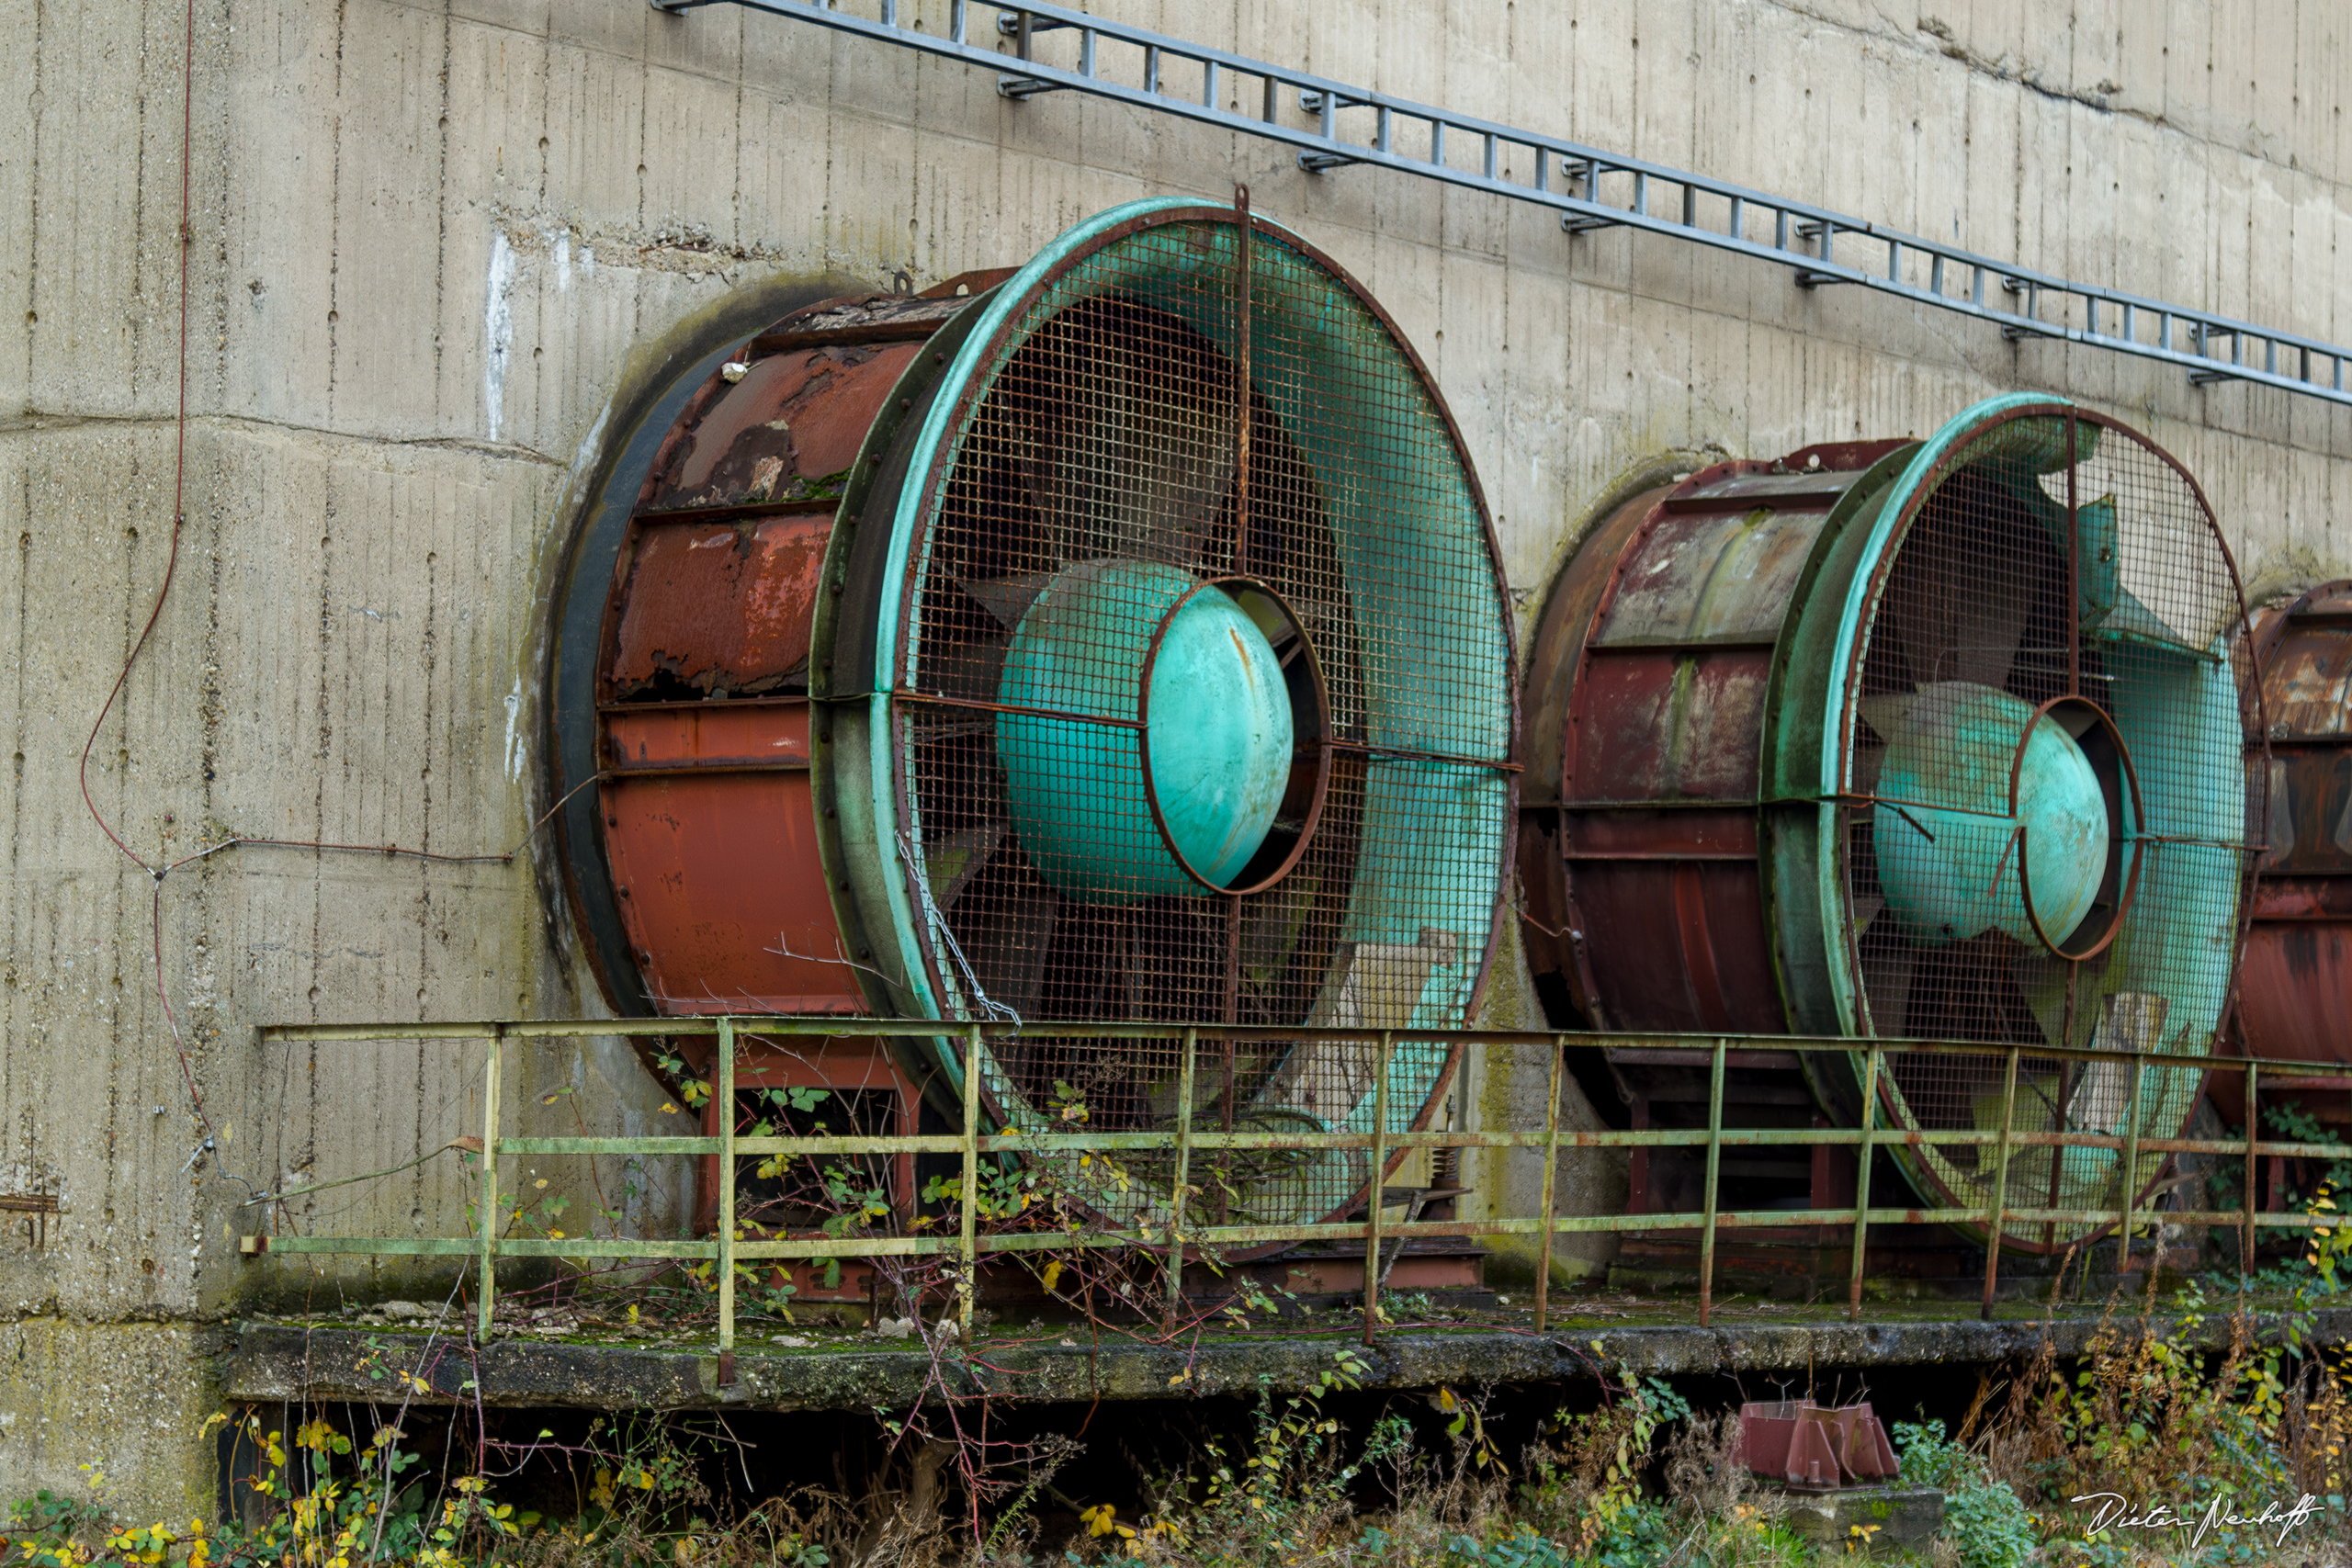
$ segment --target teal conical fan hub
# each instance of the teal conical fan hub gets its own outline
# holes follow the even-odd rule
[[[1928,685],[1911,696],[1877,698],[1874,726],[1891,738],[1880,775],[1871,828],[1877,871],[1891,913],[1903,921],[1913,942],[1924,947],[1973,939],[1996,928],[2020,943],[2070,938],[2090,912],[2109,857],[2110,823],[2098,771],[2059,720],[1994,687],[1951,682]]]
[[[1223,890],[1256,856],[1275,819],[1292,769],[1295,731],[1280,661],[1265,634],[1228,593],[1171,566],[1112,558],[1072,566],[1047,584],[1014,629],[998,694],[1007,709],[995,723],[1011,817],[1038,873],[1063,896],[1100,903],[1128,904],[1154,896],[1201,896]],[[1164,828],[1161,841],[1132,858],[1122,853],[1126,824],[1154,815]],[[1108,715],[1140,718],[1132,745],[1103,746],[1096,719]],[[1057,707],[1074,716],[1046,716]]]

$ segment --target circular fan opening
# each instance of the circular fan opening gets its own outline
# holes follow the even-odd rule
[[[1219,1022],[1299,1032],[1272,1040],[1203,1037],[1187,1115],[1201,1132],[1370,1132],[1379,1051],[1314,1030],[1453,1027],[1469,1014],[1491,953],[1508,861],[1515,669],[1503,589],[1482,499],[1444,405],[1391,323],[1343,272],[1295,236],[1260,220],[1246,231],[1230,209],[1148,202],[1081,225],[1003,287],[947,368],[896,502],[890,615],[876,651],[891,699],[887,750],[908,960],[941,1016]],[[1111,1132],[1169,1126],[1184,1093],[1177,1043],[1103,1040],[1027,1027],[989,1043],[977,1076],[992,1116],[1031,1126],[1083,1104],[1090,1127]],[[1291,1222],[1345,1210],[1368,1179],[1363,1154],[1227,1154],[1204,1199],[1231,1224]],[[1446,1047],[1410,1041],[1393,1049],[1389,1130],[1427,1124],[1452,1066]],[[1097,1190],[1103,1212],[1125,1222],[1166,1203],[1169,1171],[1119,1156],[1126,1185]]]
[[[2070,405],[2013,399],[1970,412],[1920,452],[1881,513],[1887,542],[1860,598],[1860,632],[1843,695],[1846,744],[1842,847],[1850,1025],[1861,1033],[2021,1044],[2013,1130],[2175,1137],[2192,1111],[2201,1076],[2162,1057],[2210,1050],[2221,1022],[2244,919],[2248,878],[2246,741],[2233,660],[2245,615],[2234,569],[2201,493],[2176,462],[2136,432]],[[1889,1055],[1883,1111],[1898,1127],[1998,1133],[2004,1092],[2001,1058],[1896,1051]],[[2153,1183],[2167,1156],[2098,1148],[2012,1147],[2004,1193],[2013,1209],[2115,1209]],[[1999,1172],[1996,1145],[1899,1151],[1926,1189],[1962,1207],[1990,1204]],[[2075,1219],[2013,1223],[2009,1236],[2029,1246],[2063,1247],[2101,1228]],[[2146,1067],[2033,1054],[2031,1046],[2122,1050],[2147,1056]]]

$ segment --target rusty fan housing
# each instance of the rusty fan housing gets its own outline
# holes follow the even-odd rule
[[[2251,874],[2244,831],[2249,728],[2233,672],[2245,617],[2233,567],[2195,481],[2145,437],[2069,402],[2023,394],[1977,404],[1928,439],[1808,447],[1777,462],[1721,463],[1627,500],[1588,536],[1554,592],[1530,666],[1530,770],[1521,832],[1532,963],[1565,1021],[1623,1032],[1793,1033],[2109,1046],[2158,1055],[2210,1049],[2229,992]],[[2026,1055],[2016,1127],[2173,1134],[2191,1113],[2199,1075],[2152,1066],[2134,1109],[2118,1073]],[[1984,1131],[1999,1121],[1998,1058],[1890,1052],[1876,1117],[1894,1128]],[[1736,1055],[1726,1099],[1758,1125],[1853,1124],[1860,1114],[1859,1057]],[[2111,1208],[2156,1179],[2160,1156],[2126,1173],[2112,1151],[2078,1149],[2012,1162],[2008,1202],[2026,1210]],[[1995,1175],[1974,1148],[1899,1148],[1897,1164],[1937,1207],[1984,1207]],[[1617,1084],[1692,1070],[1700,1058],[1666,1042],[1611,1054]],[[2092,1233],[2086,1223],[2013,1222],[2007,1244],[2055,1248]]]
[[[1105,1132],[1163,1126],[1177,1111],[1177,1043],[1058,1035],[1039,1020],[1231,1023],[1298,1031],[1292,1038],[1204,1043],[1192,1115],[1249,1132],[1367,1130],[1376,1096],[1371,1048],[1316,1038],[1315,1026],[1453,1027],[1476,1005],[1496,942],[1512,838],[1516,700],[1508,603],[1481,495],[1443,400],[1390,320],[1343,271],[1292,232],[1233,209],[1155,200],[1088,220],[1015,272],[970,275],[924,297],[865,296],[818,302],[720,350],[680,377],[665,427],[605,488],[626,524],[582,535],[561,609],[553,729],[574,909],[611,1001],[624,1014],[790,1012],[1020,1021],[971,1059],[960,1032],[901,1043],[903,1075],[944,1111],[976,1090],[1001,1124],[1040,1124],[1074,1099]],[[1233,1223],[1293,1222],[1346,1211],[1369,1180],[1361,1153],[1242,1159],[1226,1211]],[[1426,1125],[1453,1066],[1443,1047],[1399,1044],[1389,1075],[1393,1128]],[[1094,1194],[1104,1213],[1147,1223],[1168,1184],[1148,1179]]]
[[[2352,1061],[2352,580],[2324,584],[2257,612],[2252,625],[2252,659],[2241,660],[2242,674],[2257,671],[2269,756],[2260,874],[2236,998],[2233,1043],[2245,1054],[2265,1058],[2334,1064]],[[2335,1080],[2302,1081],[2266,1075],[2262,1089],[2300,1101],[2306,1111],[2335,1126],[2352,1125],[2352,1100]],[[2216,1073],[2210,1088],[2222,1116],[2242,1125],[2245,1118],[2243,1082],[2235,1074]]]

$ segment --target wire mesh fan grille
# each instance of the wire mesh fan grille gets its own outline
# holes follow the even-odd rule
[[[1512,670],[1489,533],[1443,411],[1380,316],[1317,255],[1261,227],[1249,254],[1249,443],[1240,441],[1238,227],[1195,212],[1082,251],[1019,304],[958,415],[910,562],[895,677],[903,844],[939,993],[967,1018],[995,1004],[1031,1018],[1230,1021],[1247,1025],[1443,1026],[1460,1023],[1480,976],[1506,860]],[[1295,732],[1263,847],[1215,886],[1174,866],[1143,781],[1140,659],[1166,657],[1152,635],[1185,595],[1224,597],[1234,578],[1271,588],[1290,616],[1255,615],[1281,668]],[[1372,1049],[1303,1036],[1279,1043],[1204,1042],[1193,1096],[1195,1124],[1274,1131],[1369,1131],[1375,1074]],[[1010,1118],[1075,1092],[1105,1131],[1165,1126],[1177,1110],[1176,1043],[1080,1041],[1035,1030],[998,1043],[981,1082]],[[1241,1224],[1332,1212],[1363,1186],[1364,1158],[1267,1158],[1228,1178],[1227,1218]],[[1390,1083],[1392,1129],[1412,1123],[1443,1078],[1442,1047],[1399,1043]],[[1038,632],[1056,601],[1080,607]]]
[[[2210,1049],[2226,1001],[2252,868],[2244,823],[2263,781],[2242,761],[2250,730],[2233,668],[2245,618],[2234,571],[2202,499],[2169,459],[2132,433],[2090,415],[2041,412],[1996,423],[1958,448],[1917,495],[1879,584],[1849,694],[1848,805],[1841,808],[1846,876],[1856,933],[1848,956],[1869,1033],[2173,1054]],[[1998,1132],[2004,1088],[2001,1059],[1899,1052],[1889,1058],[1888,1104],[1905,1126]],[[2134,1123],[2132,1068],[2021,1056],[2012,1127],[2126,1135]],[[2012,1208],[2111,1209],[2152,1181],[2165,1156],[2143,1154],[2128,1174],[2115,1150],[2033,1148],[2013,1154],[2005,1192]],[[2197,1071],[2150,1066],[2141,1075],[2136,1125],[2141,1136],[2177,1136],[2200,1087]],[[1929,1175],[1963,1205],[1991,1201],[1998,1151],[1958,1146],[1923,1152]],[[2027,1238],[2058,1246],[2093,1233],[2094,1224],[2044,1222]]]

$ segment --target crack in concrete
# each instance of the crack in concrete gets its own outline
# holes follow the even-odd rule
[[[568,468],[571,462],[526,445],[453,436],[403,436],[311,425],[253,415],[190,412],[189,427],[277,431],[330,442],[363,445],[372,450],[453,450],[487,457]],[[172,429],[176,423],[170,414],[124,415],[66,413],[29,409],[17,415],[0,417],[0,436],[19,433],[37,434],[86,427]]]

